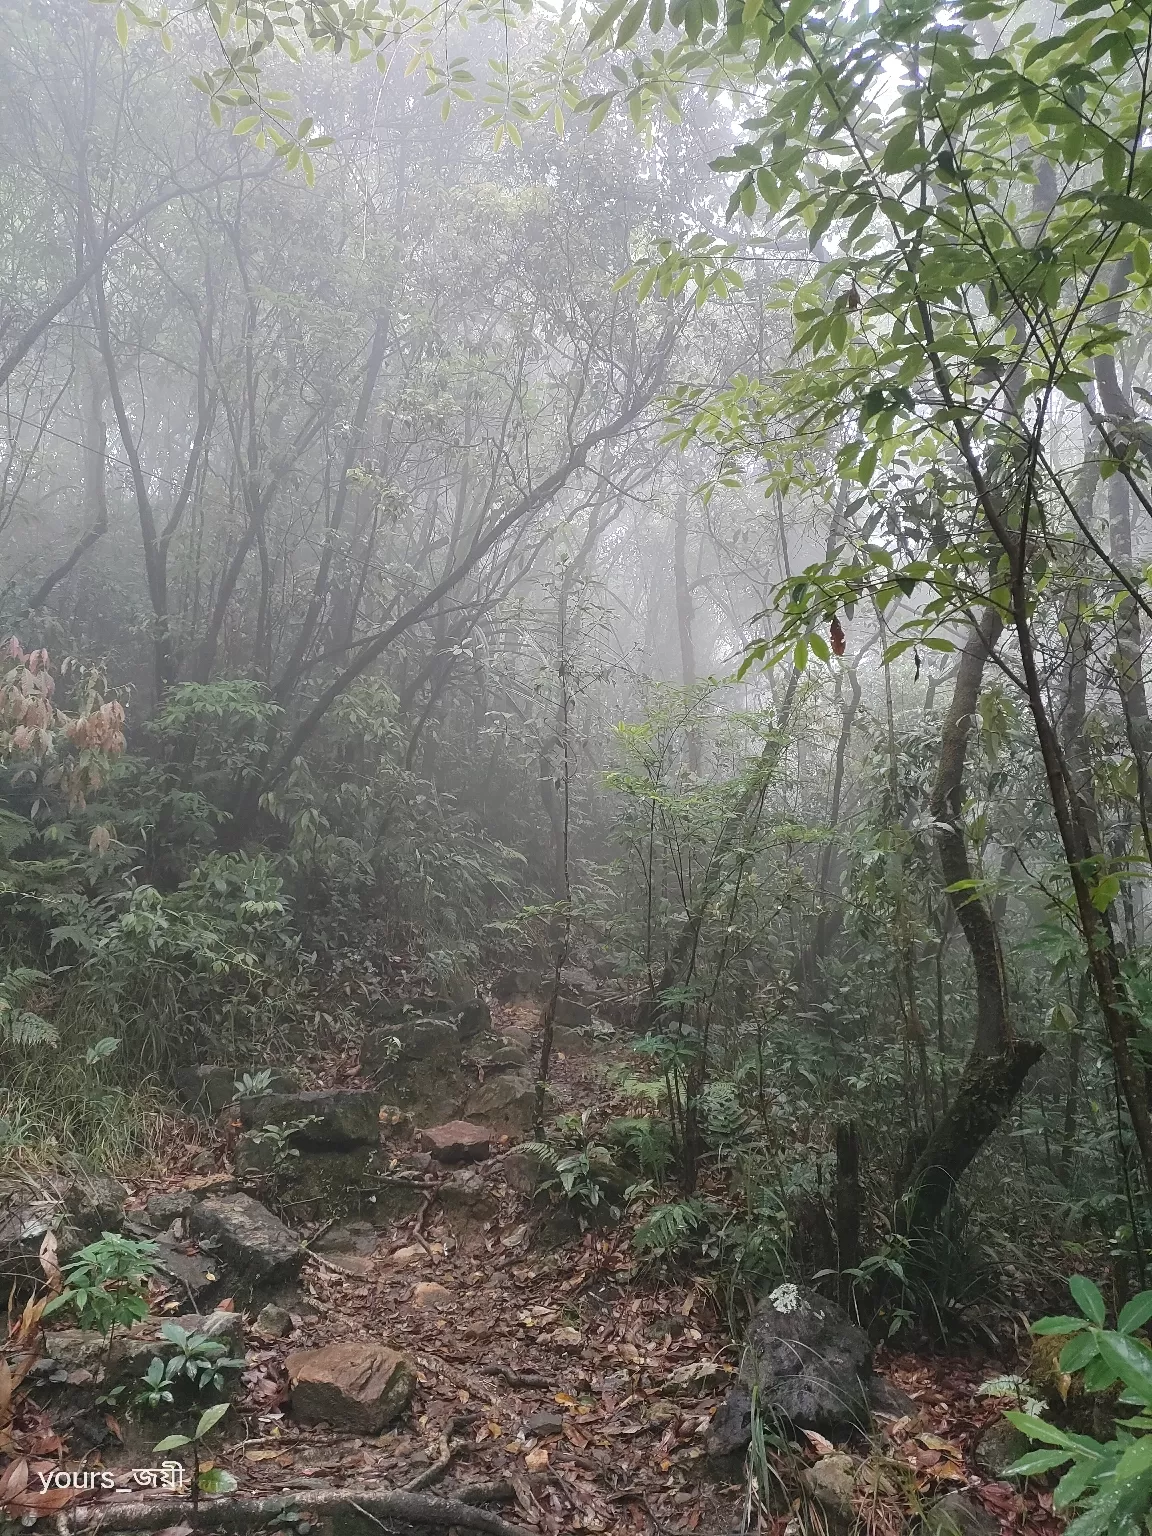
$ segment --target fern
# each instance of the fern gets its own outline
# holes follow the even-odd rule
[[[48,978],[43,972],[25,967],[16,967],[0,978],[0,1042],[19,1047],[25,1047],[43,1044],[55,1045],[59,1039],[56,1026],[38,1014],[25,1008],[23,1004],[35,988],[48,982]]]
[[[638,1252],[655,1259],[672,1259],[681,1254],[690,1241],[709,1226],[709,1213],[704,1201],[698,1198],[655,1206],[636,1228],[633,1243]]]

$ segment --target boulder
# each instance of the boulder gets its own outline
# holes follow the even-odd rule
[[[237,1101],[227,1109],[230,1120],[239,1121],[246,1131],[257,1131],[266,1126],[286,1126],[304,1122],[290,1137],[294,1147],[326,1151],[345,1151],[357,1147],[375,1148],[379,1141],[380,1094],[367,1090],[317,1090],[292,1094],[271,1093],[255,1098]]]
[[[592,1027],[593,1015],[591,1008],[572,999],[561,996],[557,999],[554,1017],[554,1026],[575,1030]]]
[[[499,1171],[508,1187],[521,1194],[530,1197],[534,1195],[539,1187],[550,1175],[550,1171],[539,1155],[517,1148],[505,1154],[499,1164]]]
[[[572,1058],[590,1055],[594,1049],[593,1042],[578,1029],[556,1023],[553,1030],[553,1052]]]
[[[728,1392],[713,1416],[705,1436],[705,1448],[707,1455],[727,1470],[725,1464],[737,1457],[742,1458],[751,1440],[752,1399],[749,1390],[741,1385],[734,1385]]]
[[[561,986],[566,993],[579,997],[585,994],[594,994],[598,989],[598,981],[589,969],[575,965],[567,965],[561,968],[560,977]]]
[[[507,1045],[514,1046],[524,1051],[530,1058],[533,1053],[534,1045],[532,1033],[528,1030],[516,1027],[509,1027],[499,1031],[499,1039]]]
[[[856,1464],[852,1457],[842,1452],[824,1456],[802,1472],[801,1479],[809,1495],[819,1506],[826,1517],[830,1529],[848,1530],[854,1518],[852,1498],[854,1493]]]
[[[418,1118],[447,1119],[457,1112],[468,1087],[462,1067],[460,1034],[455,1022],[445,1017],[418,1016],[404,1019],[367,1036],[361,1045],[360,1069],[386,1084],[389,1100],[410,1111]]]
[[[491,1027],[491,1011],[487,1002],[478,997],[463,1004],[456,1015],[455,1020],[461,1040],[467,1040]]]
[[[506,971],[497,978],[493,988],[494,995],[505,1002],[520,998],[533,998],[543,991],[545,986],[545,979],[539,972],[523,969]]]
[[[223,1260],[252,1286],[263,1286],[290,1282],[300,1273],[305,1257],[305,1248],[282,1222],[251,1196],[241,1193],[224,1197],[207,1199],[194,1207],[188,1219],[192,1230],[203,1238],[215,1243]]]
[[[155,1240],[157,1270],[162,1277],[171,1283],[178,1298],[186,1296],[193,1306],[198,1306],[220,1289],[220,1265],[211,1255],[196,1252],[187,1254],[179,1245],[162,1235]]]
[[[743,1384],[756,1388],[764,1417],[796,1429],[813,1429],[832,1438],[867,1430],[870,1420],[865,1384],[872,1373],[870,1341],[838,1304],[807,1288],[788,1283],[778,1287],[757,1306],[745,1333],[745,1351],[740,1373]]]
[[[528,1069],[530,1065],[530,1059],[527,1051],[515,1045],[509,1044],[490,1045],[468,1052],[467,1060],[486,1075],[503,1071]]]
[[[536,1088],[533,1078],[522,1073],[501,1073],[474,1088],[465,1105],[465,1114],[470,1118],[483,1121],[496,1134],[518,1134],[528,1131],[534,1123]]]
[[[999,1536],[1000,1522],[992,1516],[970,1494],[956,1490],[950,1493],[930,1506],[922,1515],[921,1525],[925,1536]]]
[[[282,1307],[269,1303],[262,1308],[255,1321],[255,1330],[262,1337],[268,1339],[276,1339],[285,1337],[292,1332],[294,1325],[290,1313]]]
[[[99,1238],[103,1232],[118,1230],[124,1218],[127,1193],[126,1187],[114,1179],[103,1175],[83,1175],[72,1180],[59,1190],[68,1225],[74,1229],[77,1246],[83,1246]]]
[[[243,1318],[238,1312],[191,1313],[171,1319],[151,1318],[109,1337],[93,1330],[73,1328],[49,1329],[44,1334],[44,1354],[35,1372],[49,1382],[61,1381],[71,1387],[97,1381],[106,1385],[139,1379],[154,1357],[169,1358],[178,1347],[159,1335],[163,1321],[174,1321],[188,1333],[215,1339],[226,1345],[231,1356],[243,1354]],[[227,1372],[226,1381],[238,1380],[238,1373]]]
[[[411,1299],[412,1305],[421,1310],[441,1310],[451,1304],[454,1299],[453,1293],[445,1286],[436,1282],[420,1282],[415,1285]]]
[[[976,1443],[973,1458],[979,1470],[993,1481],[1004,1479],[1010,1466],[1032,1447],[1026,1435],[1002,1418],[993,1421],[982,1431]]]
[[[375,1434],[400,1414],[407,1405],[415,1385],[415,1374],[403,1356],[381,1345],[365,1341],[350,1341],[317,1349],[297,1351],[287,1356],[286,1367],[291,1385],[293,1414],[302,1422],[322,1422],[358,1433]]]
[[[489,1155],[492,1132],[485,1127],[462,1120],[456,1120],[422,1130],[420,1134],[421,1147],[441,1163],[455,1163],[481,1161]]]
[[[222,1065],[199,1065],[183,1068],[177,1073],[175,1081],[176,1090],[186,1108],[209,1119],[215,1118],[224,1107],[236,1098],[236,1084],[245,1076],[245,1071]],[[287,1073],[273,1071],[269,1085],[270,1091],[277,1093],[294,1093],[298,1088],[298,1082]],[[255,1075],[262,1068],[249,1068],[248,1075]]]

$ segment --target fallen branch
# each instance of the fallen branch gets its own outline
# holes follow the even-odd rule
[[[409,1491],[328,1490],[276,1495],[261,1499],[201,1499],[197,1522],[201,1529],[215,1532],[242,1531],[282,1519],[288,1510],[324,1517],[338,1516],[358,1509],[374,1518],[397,1519],[437,1528],[453,1527],[483,1532],[490,1536],[532,1536],[529,1532],[459,1498],[449,1498]],[[192,1518],[191,1502],[184,1499],[76,1506],[58,1521],[59,1536],[69,1536],[87,1530],[138,1532],[162,1530]],[[484,1493],[491,1498],[491,1490],[485,1487]]]

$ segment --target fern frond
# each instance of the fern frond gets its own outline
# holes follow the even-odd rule
[[[59,1037],[56,1026],[39,1015],[22,1010],[9,1010],[0,1012],[0,1034],[6,1043],[16,1046],[57,1045]]]

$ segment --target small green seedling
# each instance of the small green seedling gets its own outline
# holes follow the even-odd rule
[[[162,1453],[185,1447],[191,1448],[193,1459],[192,1497],[194,1512],[201,1494],[226,1494],[235,1491],[237,1484],[235,1477],[224,1469],[213,1467],[201,1470],[200,1446],[203,1441],[227,1412],[229,1407],[228,1403],[218,1403],[201,1413],[194,1429],[190,1435],[177,1434],[166,1436],[154,1446],[155,1453]]]
[[[44,1309],[44,1317],[64,1308],[70,1309],[79,1327],[93,1329],[110,1339],[116,1327],[130,1327],[148,1314],[147,1285],[156,1270],[156,1245],[152,1242],[127,1238],[119,1234],[104,1232],[100,1239],[81,1249],[64,1269],[64,1288]]]

